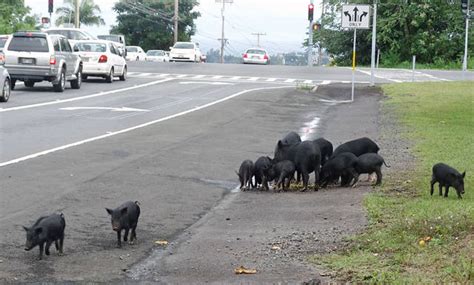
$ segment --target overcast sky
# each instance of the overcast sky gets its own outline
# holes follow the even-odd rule
[[[307,6],[310,0],[234,0],[234,3],[225,5],[225,36],[229,41],[227,48],[227,53],[241,54],[245,48],[257,46],[257,37],[251,33],[265,33],[266,35],[260,37],[260,45],[265,48],[271,53],[294,51],[302,50],[301,45],[305,38],[308,27],[307,14]],[[221,44],[217,39],[221,37],[221,12],[222,4],[212,0],[201,0],[196,8],[202,15],[195,21],[197,30],[193,40],[200,43],[201,49],[206,51],[212,48],[219,49]],[[118,0],[96,0],[102,11],[102,16],[106,22],[106,26],[96,27],[90,27],[84,26],[83,28],[92,34],[108,34],[110,27],[116,23],[116,16],[112,8]],[[32,8],[32,13],[47,17],[47,0],[25,0],[25,4]],[[320,17],[320,0],[315,0],[315,19]],[[63,0],[55,0],[55,9],[63,4]]]

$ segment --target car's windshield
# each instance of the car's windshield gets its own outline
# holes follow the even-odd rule
[[[97,37],[100,39],[112,41],[119,43],[121,43],[120,38],[119,36],[115,35],[101,35]]]
[[[135,47],[128,47],[126,48],[127,52],[138,52],[138,49]]]
[[[0,38],[0,48],[3,48],[4,47],[6,42],[8,38]]]
[[[164,52],[162,51],[154,50],[150,50],[152,51],[149,51],[148,50],[147,55],[154,56],[163,56],[164,54]]]
[[[42,52],[48,52],[49,50],[48,43],[45,37],[40,37],[30,36],[26,37],[20,36],[14,36],[9,45],[8,50],[15,51],[19,51]]]
[[[194,49],[194,45],[191,43],[176,43],[174,46],[174,48],[179,49]]]
[[[102,43],[85,42],[83,43],[76,43],[75,47],[80,51],[83,52],[106,52],[107,48],[106,49],[106,44]]]
[[[259,54],[264,55],[265,53],[265,51],[263,50],[253,49],[249,49],[248,51],[247,49],[247,53],[254,54]]]

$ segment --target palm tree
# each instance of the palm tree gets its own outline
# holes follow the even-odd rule
[[[101,25],[105,25],[104,19],[100,16],[101,10],[98,5],[94,3],[94,0],[78,0],[80,3],[79,24],[90,25],[95,25],[99,26]],[[65,7],[60,7],[56,9],[56,14],[60,16],[58,18],[56,21],[56,25],[58,26],[65,23],[73,23],[75,18],[76,0],[64,0]]]

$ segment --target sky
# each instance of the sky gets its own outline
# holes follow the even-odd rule
[[[234,0],[233,4],[225,4],[224,14],[225,18],[224,26],[225,36],[228,40],[228,44],[226,48],[226,54],[240,55],[247,48],[257,46],[257,37],[251,33],[265,33],[260,38],[260,46],[267,49],[271,54],[295,51],[302,51],[302,45],[308,29],[307,8],[310,0]],[[216,0],[200,0],[198,5],[195,9],[201,13],[201,17],[195,20],[196,28],[196,33],[192,40],[200,43],[201,49],[205,52],[211,49],[220,49],[220,42],[216,39],[221,38],[221,27],[222,23],[221,16],[222,3],[216,3]],[[112,8],[118,0],[96,0],[102,11],[101,15],[106,22],[105,26],[82,27],[93,35],[108,34],[110,27],[116,24],[116,16]],[[48,0],[25,0],[25,4],[32,9],[32,13],[41,16],[47,16]],[[315,20],[320,17],[320,6],[321,0],[315,0]],[[63,5],[63,0],[55,0],[55,9]]]

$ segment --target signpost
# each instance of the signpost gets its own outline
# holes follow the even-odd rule
[[[352,79],[351,98],[351,102],[355,101],[354,100],[354,93],[355,77],[356,55],[356,45],[357,29],[369,29],[370,5],[343,5],[342,10],[342,28],[350,28],[354,29],[353,49],[352,58]]]

